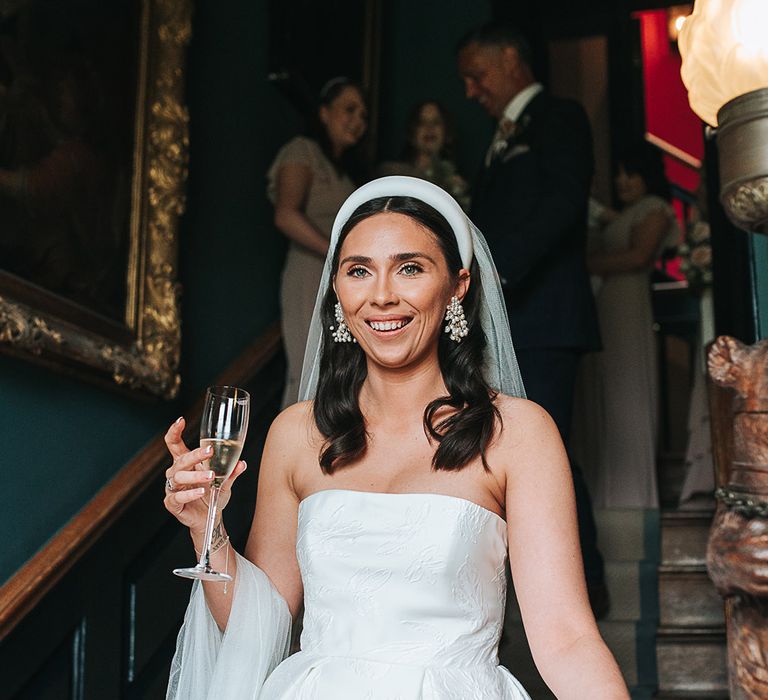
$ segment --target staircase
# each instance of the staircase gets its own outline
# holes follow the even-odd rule
[[[712,510],[673,510],[661,511],[661,564],[659,568],[659,587],[660,621],[657,637],[658,698],[698,700],[725,699],[729,698],[728,689],[723,602],[706,574],[705,557],[709,528],[712,518]]]
[[[655,641],[658,616],[657,570],[659,563],[659,511],[650,511],[610,509],[596,512],[599,545],[606,562],[606,577],[612,603],[609,616],[599,624],[602,635],[615,656],[635,700],[651,699],[656,686],[656,666]],[[555,697],[546,687],[534,665],[529,651],[516,602],[511,598],[508,606],[504,641],[500,649],[500,660],[521,682],[534,700],[551,700]]]

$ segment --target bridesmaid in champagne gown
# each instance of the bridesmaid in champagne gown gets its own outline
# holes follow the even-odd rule
[[[662,250],[678,242],[679,232],[674,211],[669,203],[669,187],[660,153],[650,144],[644,142],[627,150],[621,157],[616,182],[617,195],[625,207],[618,213],[606,210],[603,216],[607,223],[601,234],[599,249],[589,254],[587,262],[591,273],[603,279],[597,286],[596,299],[604,350],[585,356],[579,379],[571,447],[586,476],[596,508],[658,508],[656,465],[658,380],[650,285],[650,273]]]
[[[518,681],[497,662],[506,591],[505,563],[509,562],[528,638],[541,675],[559,699],[629,700],[617,665],[601,638],[588,601],[581,561],[570,468],[556,425],[542,409],[524,398],[498,277],[485,241],[450,195],[426,180],[391,176],[367,183],[344,203],[335,222],[311,327],[300,393],[304,400],[287,408],[272,423],[262,457],[254,519],[244,557],[233,550],[219,518],[211,566],[235,576],[228,590],[216,581],[195,582],[170,673],[169,700],[531,700]],[[200,550],[206,521],[204,449],[188,450],[181,439],[184,421],[171,426],[165,440],[175,461],[167,472],[165,507],[189,529],[194,547]],[[291,620],[303,603],[305,612],[300,652],[286,658]],[[246,467],[241,461],[223,487],[220,503],[226,505],[233,482]]]
[[[318,120],[313,137],[297,136],[281,148],[268,172],[268,194],[275,207],[275,225],[290,241],[281,283],[281,314],[282,334],[287,360],[287,374],[282,406],[286,407],[297,400],[306,340],[333,221],[341,205],[354,190],[354,148],[365,132],[367,113],[361,89],[345,78],[335,78],[321,90]]]

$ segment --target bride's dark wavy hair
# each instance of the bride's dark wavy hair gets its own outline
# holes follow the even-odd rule
[[[496,393],[486,382],[482,372],[486,339],[479,321],[480,278],[473,260],[469,290],[462,302],[469,331],[459,344],[451,340],[446,333],[441,333],[438,343],[438,359],[448,395],[435,399],[425,407],[423,421],[425,433],[438,444],[432,462],[433,469],[458,470],[480,456],[483,466],[487,470],[486,450],[502,417],[494,404]],[[321,313],[323,333],[322,337],[319,378],[314,405],[314,420],[325,441],[320,453],[320,466],[327,474],[362,457],[367,449],[367,434],[365,420],[359,405],[359,393],[368,372],[365,355],[357,343],[335,343],[328,329],[336,324],[334,309],[337,299],[330,284],[323,301]],[[337,274],[341,247],[347,235],[360,222],[382,212],[400,213],[411,218],[434,235],[444,255],[450,273],[456,277],[463,266],[456,238],[448,222],[436,209],[412,197],[397,196],[372,199],[356,209],[341,230],[332,259],[332,279]],[[438,419],[438,413],[445,407],[452,409],[446,418]]]

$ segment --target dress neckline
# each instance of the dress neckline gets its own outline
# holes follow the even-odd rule
[[[357,494],[373,497],[403,497],[407,496],[430,497],[434,497],[456,501],[466,504],[494,517],[506,527],[506,521],[503,517],[491,510],[471,500],[464,498],[447,494],[428,492],[379,492],[354,489],[332,488],[328,489],[321,489],[306,496],[299,502],[299,510],[305,502],[321,494],[330,493]]]

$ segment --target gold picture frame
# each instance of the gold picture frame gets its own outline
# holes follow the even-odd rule
[[[188,115],[184,100],[186,49],[191,36],[192,0],[142,0],[138,4],[138,39],[135,54],[135,110],[130,188],[125,215],[128,239],[125,243],[125,310],[123,319],[112,318],[32,282],[15,273],[0,270],[0,351],[60,370],[126,390],[170,399],[177,395],[180,381],[178,371],[181,338],[178,273],[178,220],[184,209],[188,156]]]

